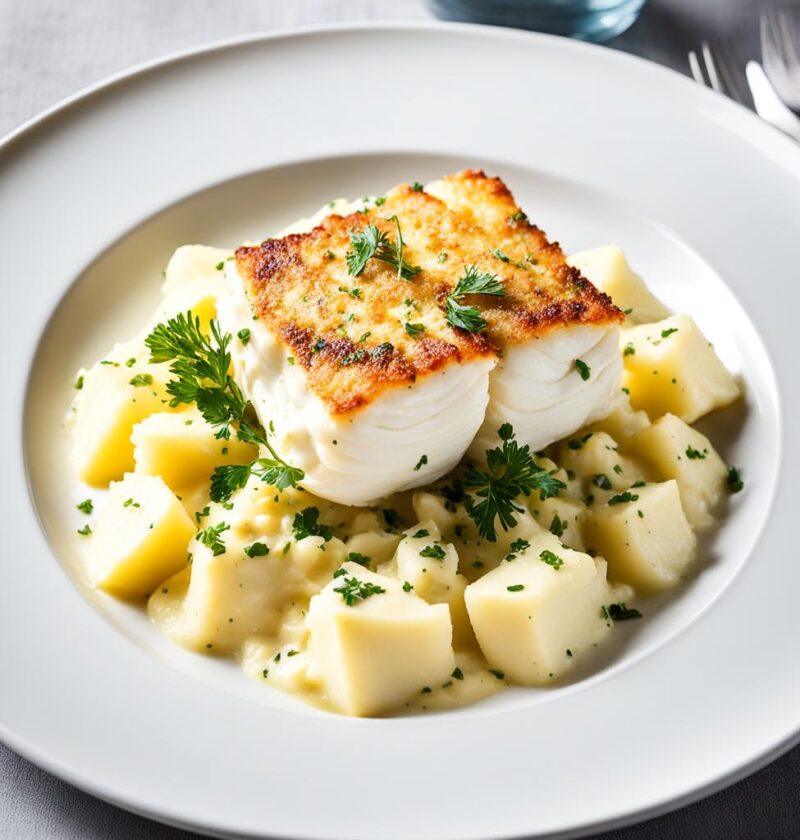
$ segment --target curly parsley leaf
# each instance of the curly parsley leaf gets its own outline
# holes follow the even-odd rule
[[[528,445],[520,446],[514,439],[513,430],[509,424],[504,424],[499,431],[502,446],[486,451],[487,467],[485,471],[470,465],[467,470],[464,484],[471,494],[464,498],[466,510],[475,523],[481,536],[493,543],[497,538],[496,524],[497,519],[504,530],[508,530],[517,524],[516,513],[521,513],[524,509],[517,501],[520,496],[528,496],[537,491],[541,500],[556,496],[567,485],[539,466],[533,458]]]
[[[199,318],[189,311],[157,325],[145,340],[152,363],[169,363],[173,378],[167,385],[171,406],[195,403],[202,416],[214,428],[217,439],[230,439],[233,426],[239,440],[266,448],[271,457],[255,459],[247,465],[227,465],[216,468],[211,479],[211,500],[226,502],[235,491],[244,487],[250,475],[254,474],[280,489],[296,485],[304,476],[303,471],[288,464],[277,454],[265,434],[244,418],[256,414],[231,375],[230,334],[222,333],[216,320],[211,320],[209,336],[202,331]]]

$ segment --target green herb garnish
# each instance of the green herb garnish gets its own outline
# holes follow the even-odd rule
[[[311,506],[295,514],[292,527],[293,527],[294,537],[298,541],[310,536],[321,536],[326,542],[333,538],[333,531],[329,526],[319,523],[319,508]]]
[[[481,536],[489,541],[496,542],[497,535],[495,525],[497,518],[505,531],[517,524],[515,514],[525,511],[516,501],[520,495],[528,496],[537,490],[541,501],[556,495],[567,486],[538,465],[531,455],[529,445],[521,446],[514,440],[513,428],[505,423],[498,431],[502,446],[486,451],[487,470],[482,471],[471,465],[466,470],[465,485],[479,501],[475,502],[471,495],[464,498],[466,510],[475,523]]]
[[[741,477],[740,470],[734,466],[730,466],[728,470],[727,481],[729,490],[733,493],[738,493],[743,489],[744,483]]]
[[[560,538],[563,534],[564,528],[564,524],[556,511],[553,516],[549,529],[551,533]]]
[[[245,554],[251,558],[269,555],[269,548],[264,542],[255,542],[243,549]]]
[[[691,460],[701,459],[705,459],[708,451],[700,451],[696,449],[689,445],[686,449],[686,456]]]
[[[462,297],[469,294],[481,294],[498,297],[506,295],[505,288],[496,275],[479,271],[475,265],[469,265],[454,288],[446,298],[446,319],[451,326],[473,332],[481,332],[486,328],[486,322],[477,306],[464,306],[459,302]]]
[[[548,565],[552,567],[557,571],[563,566],[564,560],[553,552],[546,549],[541,551],[539,559]]]
[[[395,222],[397,234],[396,242],[392,242],[388,235],[372,223],[359,231],[351,233],[350,240],[352,248],[346,255],[348,273],[353,276],[360,276],[363,272],[368,261],[373,258],[388,264],[397,269],[399,278],[410,280],[422,270],[419,266],[412,266],[403,259],[404,244],[398,218],[394,216],[389,219]]]
[[[260,431],[251,405],[244,398],[240,389],[230,374],[231,358],[229,350],[231,335],[222,333],[216,320],[211,321],[209,337],[200,330],[200,320],[189,311],[156,326],[145,340],[152,363],[170,363],[170,372],[174,378],[167,385],[171,406],[195,403],[204,419],[214,428],[217,439],[230,439],[231,427],[235,426],[237,439],[267,448],[271,457],[255,459],[248,464],[218,466],[212,475],[210,496],[213,501],[227,501],[235,491],[244,487],[251,474],[281,490],[297,484],[304,476],[303,471],[286,463],[273,448],[266,433]]]
[[[641,618],[642,614],[638,609],[632,608],[628,608],[625,603],[616,603],[601,607],[601,614],[603,618],[618,621],[628,620]]]
[[[358,601],[362,601],[374,595],[384,593],[385,589],[371,582],[363,582],[354,577],[345,577],[339,587],[334,588],[334,592],[341,594],[344,601],[347,606],[355,606]]]
[[[201,543],[212,549],[213,555],[218,556],[225,553],[226,547],[224,543],[220,538],[220,534],[230,529],[230,525],[224,522],[222,522],[214,526],[210,526],[198,532],[195,537]]]
[[[608,505],[613,505],[631,502],[639,499],[638,494],[632,494],[628,491],[612,496],[608,501]]]
[[[370,569],[371,558],[357,552],[349,552],[345,558],[345,562],[353,562],[366,568]]]
[[[153,385],[153,378],[151,374],[147,373],[141,373],[134,376],[129,380],[129,384],[136,387]]]
[[[593,477],[592,482],[593,484],[601,489],[608,490],[613,489],[611,482],[607,475],[603,474],[597,474]]]

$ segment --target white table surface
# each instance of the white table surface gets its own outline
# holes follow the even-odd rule
[[[79,89],[135,64],[178,50],[230,36],[314,23],[356,20],[425,20],[431,17],[420,0],[0,0],[0,136]],[[196,836],[137,817],[89,796],[47,774],[0,745],[0,837],[17,839],[90,840],[149,838],[156,840],[187,840]],[[800,746],[756,774],[725,791],[672,814],[636,826],[602,835],[603,840],[634,840],[702,838],[706,840],[800,839]],[[755,43],[755,0],[651,0],[638,23],[610,45],[687,72],[685,53],[705,38],[737,38],[746,51]]]

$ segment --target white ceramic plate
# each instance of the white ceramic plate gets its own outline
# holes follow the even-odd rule
[[[666,70],[601,48],[506,30],[430,25],[346,27],[233,42],[138,70],[75,99],[7,139],[0,160],[3,347],[3,547],[0,563],[0,734],[10,746],[52,772],[109,801],[168,822],[219,834],[336,840],[382,837],[421,840],[567,836],[644,817],[699,797],[743,775],[788,747],[800,731],[799,566],[796,555],[798,439],[782,422],[800,416],[797,369],[800,247],[800,150],[745,111]],[[76,370],[139,325],[156,300],[161,270],[173,247],[190,241],[226,245],[264,236],[333,196],[378,193],[399,180],[424,180],[469,164],[506,178],[534,220],[571,250],[616,241],[670,305],[693,313],[747,386],[746,406],[719,415],[714,426],[727,459],[743,466],[747,486],[708,549],[703,571],[674,598],[645,606],[645,620],[624,631],[606,666],[553,691],[512,690],[455,713],[384,720],[351,720],[311,710],[246,679],[234,665],[184,653],[159,637],[140,612],[91,593],[75,562],[77,518],[60,427]]]

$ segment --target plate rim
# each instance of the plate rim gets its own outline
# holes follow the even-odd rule
[[[698,92],[696,83],[676,70],[641,57],[602,46],[546,34],[510,28],[439,21],[361,21],[307,25],[233,36],[170,52],[109,75],[65,97],[26,120],[0,139],[0,154],[33,137],[36,131],[47,128],[97,96],[123,87],[129,81],[179,63],[242,46],[325,34],[369,30],[431,30],[480,32],[488,37],[527,39],[549,43],[558,42],[561,48],[588,54],[605,53],[605,60],[625,62],[672,79],[679,79]],[[133,797],[120,797],[110,788],[74,770],[24,738],[17,735],[0,722],[0,740],[19,755],[86,793],[135,814],[166,824],[213,836],[271,836],[275,835],[231,833],[222,826],[192,823],[162,810],[155,811]],[[795,731],[757,752],[752,760],[681,796],[666,799],[631,813],[549,835],[555,837],[579,837],[590,831],[604,831],[637,823],[679,809],[722,790],[771,763],[800,742],[800,724]],[[778,130],[764,122],[745,107],[707,89],[702,89],[702,95],[719,102],[723,101],[747,114],[751,124],[767,131],[765,135],[780,138],[786,152],[800,163],[800,148]],[[503,837],[524,837],[519,835],[503,834]]]

